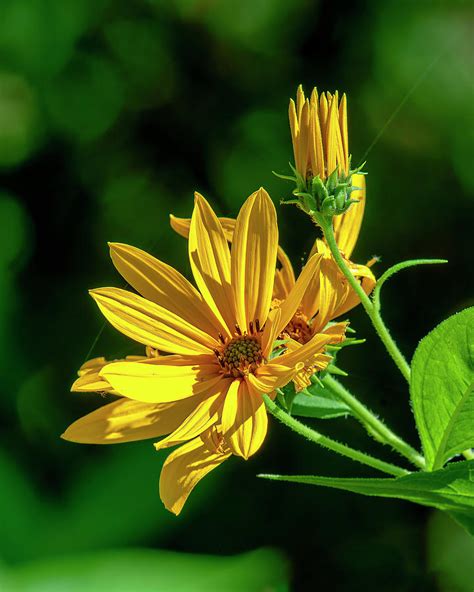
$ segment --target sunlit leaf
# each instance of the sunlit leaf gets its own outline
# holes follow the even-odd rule
[[[297,416],[322,419],[329,419],[347,416],[350,412],[349,407],[345,404],[337,399],[330,391],[317,384],[312,384],[306,389],[296,395],[291,408],[291,414]]]
[[[431,472],[419,472],[396,478],[338,478],[314,476],[297,476],[261,475],[263,477],[274,480],[316,485],[339,489],[370,496],[394,498],[407,500],[452,512],[457,517],[467,518],[463,523],[466,529],[474,535],[474,522],[472,518],[474,513],[474,461],[465,461],[450,464],[446,468]]]
[[[445,320],[421,341],[415,353],[412,364],[411,393],[413,408],[425,455],[428,469],[439,468],[451,457],[474,445],[474,307],[465,310]]]

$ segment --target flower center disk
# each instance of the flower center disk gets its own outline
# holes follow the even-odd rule
[[[247,374],[254,372],[263,360],[263,356],[261,346],[257,338],[252,336],[245,335],[234,338],[226,344],[222,351],[216,351],[216,355],[221,366],[226,375],[237,377],[241,377]]]

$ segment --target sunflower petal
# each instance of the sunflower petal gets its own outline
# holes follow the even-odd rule
[[[322,255],[316,254],[309,259],[298,278],[293,288],[284,302],[280,305],[281,314],[278,332],[279,334],[283,330],[293,317],[301,303],[309,284],[314,280],[315,276],[319,276],[319,268]]]
[[[230,268],[230,255],[226,237],[219,221],[206,199],[196,192],[195,197],[195,205],[191,222],[188,247],[191,267],[196,283],[204,298],[214,314],[226,329],[230,337],[234,330],[234,307],[233,296],[230,284],[231,273]]]
[[[366,199],[366,189],[365,176],[360,174],[353,174],[352,181],[353,186],[361,188],[351,192],[351,199],[358,200],[358,203],[353,203],[345,213],[339,216],[335,216],[333,220],[335,237],[339,248],[347,258],[350,258],[356,244],[359,234],[364,214]]]
[[[151,358],[146,356],[127,356],[124,359],[108,360],[104,357],[99,357],[91,359],[84,363],[78,370],[78,377],[71,387],[71,392],[105,392],[117,394],[110,385],[100,374],[101,369],[112,362],[125,361],[135,361],[143,363],[147,363],[151,362]]]
[[[294,100],[290,99],[288,112],[290,127],[292,142],[294,156],[295,166],[296,170],[300,170],[299,166],[298,157],[298,148],[299,128],[298,115],[297,117],[296,106]]]
[[[115,288],[102,288],[89,291],[102,312],[109,322],[118,330],[138,342],[166,352],[186,355],[191,354],[208,353],[212,351],[215,341],[202,331],[190,323],[162,307],[128,291]]]
[[[225,440],[233,453],[246,459],[257,452],[264,440],[267,430],[268,420],[265,405],[262,397],[250,384],[244,380],[232,382],[226,397],[222,413],[222,429]]]
[[[343,295],[347,282],[341,279],[341,275],[338,267],[332,257],[328,258],[324,257],[321,261],[320,274],[319,279],[320,283],[319,287],[318,314],[315,320],[315,326],[319,329],[323,329],[329,321],[335,317],[335,313]]]
[[[285,300],[295,284],[295,277],[293,268],[289,258],[283,249],[279,245],[277,253],[277,258],[281,265],[280,269],[276,269],[273,297],[281,300]]]
[[[189,399],[175,403],[168,403],[160,405],[152,405],[123,398],[112,403],[105,405],[81,418],[70,425],[61,437],[66,440],[77,443],[100,444],[111,444],[141,440],[159,437],[173,431],[186,417],[193,410],[194,402]]]
[[[71,392],[107,392],[112,389],[111,385],[105,380],[99,376],[100,369],[96,371],[90,371],[83,374],[77,378],[74,382],[71,387]]]
[[[281,311],[279,307],[275,309],[271,310],[267,319],[264,329],[262,337],[262,353],[265,358],[269,358],[273,348],[273,343],[277,338],[280,332],[280,325]]]
[[[334,338],[333,334],[318,333],[312,337],[310,341],[295,350],[286,352],[286,353],[270,361],[267,365],[270,371],[272,365],[291,367],[301,369],[301,363],[304,367],[308,363],[310,363],[312,358],[318,353],[322,353],[326,345],[333,342]]]
[[[333,318],[344,314],[356,306],[361,302],[359,297],[348,283],[345,283],[341,289],[341,295],[334,313]],[[360,282],[363,289],[367,295],[371,293],[376,283],[376,279],[371,270],[367,266],[355,264],[350,261],[350,269],[353,274]]]
[[[343,341],[349,323],[346,321],[342,322],[334,323],[330,325],[321,333],[331,336],[331,343],[339,343]]]
[[[218,418],[218,413],[223,404],[224,398],[233,379],[221,379],[211,394],[207,393],[201,402],[197,403],[192,411],[170,435],[155,444],[157,450],[175,445],[195,438],[215,424]]]
[[[170,214],[170,224],[173,229],[180,235],[187,239],[189,237],[191,221],[191,218],[180,218],[173,216],[175,215]],[[232,242],[233,235],[235,227],[235,219],[226,217],[219,217],[219,222],[220,222],[225,235],[228,242]]]
[[[318,110],[319,112],[318,96],[317,89],[314,88],[311,95],[310,102],[310,155],[312,171],[314,176],[320,175],[323,179],[325,175],[325,162],[323,146],[323,141]]]
[[[341,133],[342,142],[344,155],[344,172],[348,175],[349,169],[349,156],[348,135],[347,112],[347,98],[345,92],[341,98],[339,109],[339,122]]]
[[[296,372],[303,368],[303,364],[299,363],[294,366],[289,366],[278,364],[279,358],[276,358],[274,363],[263,366],[258,369],[255,375],[249,374],[248,381],[257,393],[273,394],[277,388],[281,388],[290,382],[294,376]]]
[[[190,493],[201,479],[229,457],[231,453],[211,452],[199,437],[181,446],[169,455],[164,464],[161,472],[159,488],[161,500],[167,509],[177,515],[180,513]]]
[[[187,279],[172,267],[158,260],[144,251],[128,245],[117,243],[109,243],[111,257],[116,268],[131,286],[147,299],[159,305],[210,335],[216,335],[216,319],[202,299],[201,295]]]
[[[204,392],[213,388],[223,378],[217,371],[216,364],[212,363],[212,358],[207,356],[194,356],[190,357],[174,356],[165,356],[147,364],[128,362],[118,362],[109,364],[102,369],[100,375],[106,379],[116,391],[128,398],[149,403],[164,403],[184,399]]]
[[[247,330],[250,322],[258,319],[262,327],[267,319],[272,299],[278,242],[278,232],[275,208],[267,192],[262,188],[250,196],[243,205],[237,218],[232,247],[232,285],[234,292],[236,307],[236,319],[241,328]]]

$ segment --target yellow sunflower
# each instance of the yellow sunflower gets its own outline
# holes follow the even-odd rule
[[[318,238],[314,245],[308,261],[316,254],[320,254],[320,264],[311,278],[303,295],[293,314],[282,317],[282,330],[278,338],[285,340],[287,349],[294,351],[311,340],[317,334],[331,335],[330,344],[340,343],[344,338],[347,323],[337,323],[327,326],[329,322],[345,313],[358,304],[359,300],[336,265],[326,244]],[[290,259],[280,246],[277,255],[279,265],[275,272],[275,279],[273,293],[272,308],[276,309],[289,298],[297,282]],[[322,348],[293,378],[297,391],[301,390],[310,383],[310,376],[326,367],[331,359]],[[372,273],[367,267],[351,263],[351,268],[356,277],[360,278],[364,288],[370,292],[373,288]],[[188,238],[190,229],[190,219],[176,217],[171,214],[170,222],[173,229],[183,237]],[[236,221],[230,218],[220,218],[227,240],[232,243]],[[341,239],[348,241],[342,232]],[[348,231],[355,226],[346,226]]]
[[[309,255],[308,261],[316,254],[320,255],[320,266],[309,282],[295,313],[294,323],[301,321],[306,323],[313,319],[311,331],[307,331],[298,341],[304,343],[316,333],[321,332],[329,322],[343,315],[359,304],[360,300],[347,281],[335,262],[325,241],[317,238]],[[358,203],[352,204],[348,211],[340,216],[334,217],[335,234],[338,245],[348,263],[353,274],[360,282],[367,295],[372,291],[376,281],[372,272],[368,266],[354,263],[349,259],[357,242],[363,217],[365,202],[365,179],[363,175],[357,175],[361,188],[354,192]],[[273,292],[273,300],[285,302],[296,283],[296,278],[291,261],[280,245],[277,252],[278,266],[276,270]],[[170,224],[175,231],[185,238],[189,237],[191,220],[170,215]],[[231,218],[219,218],[228,241],[232,243],[236,221]]]
[[[167,458],[160,479],[160,494],[166,507],[178,515],[192,489],[201,478],[232,454],[247,459],[259,449],[267,432],[267,416],[262,393],[274,398],[276,390],[291,381],[297,372],[310,363],[335,337],[330,334],[317,334],[300,348],[272,357],[273,344],[297,309],[310,281],[317,271],[322,256],[318,253],[311,257],[282,304],[271,312],[278,244],[278,232],[275,208],[267,193],[261,188],[246,200],[236,220],[231,251],[223,226],[206,200],[197,193],[189,233],[189,260],[198,290],[176,270],[139,249],[121,244],[110,244],[112,260],[119,272],[139,294],[115,288],[96,289],[90,292],[106,319],[119,331],[149,348],[148,353],[158,351],[164,355],[107,363],[101,358],[82,370],[73,390],[111,390],[122,397],[72,424],[62,437],[75,442],[110,443],[169,435],[155,445],[157,449],[184,443]]]
[[[344,93],[339,101],[338,91],[333,95],[328,92],[324,92],[319,96],[316,88],[314,88],[309,99],[305,97],[301,84],[297,91],[296,103],[291,98],[289,105],[289,117],[296,171],[304,179],[318,176],[324,181],[337,169],[340,174],[349,175],[350,160],[348,140],[347,107],[347,99]]]

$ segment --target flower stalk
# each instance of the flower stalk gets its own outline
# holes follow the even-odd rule
[[[379,311],[364,291],[352,273],[340,252],[334,234],[332,222],[332,217],[327,217],[317,212],[313,212],[312,218],[314,222],[320,226],[324,234],[325,239],[338,266],[359,298],[376,331],[391,357],[407,382],[410,383],[410,367],[397,345],[391,336],[380,315]]]
[[[426,465],[424,457],[420,453],[392,431],[355,397],[339,382],[328,374],[321,379],[323,385],[335,395],[351,409],[352,413],[366,428],[369,433],[379,442],[389,445],[413,464],[420,469],[424,469]]]
[[[396,477],[403,476],[409,474],[407,470],[390,463],[381,460],[336,441],[308,427],[297,420],[275,404],[267,395],[263,395],[264,401],[268,411],[275,417],[292,430],[313,442],[323,447],[356,461]]]

